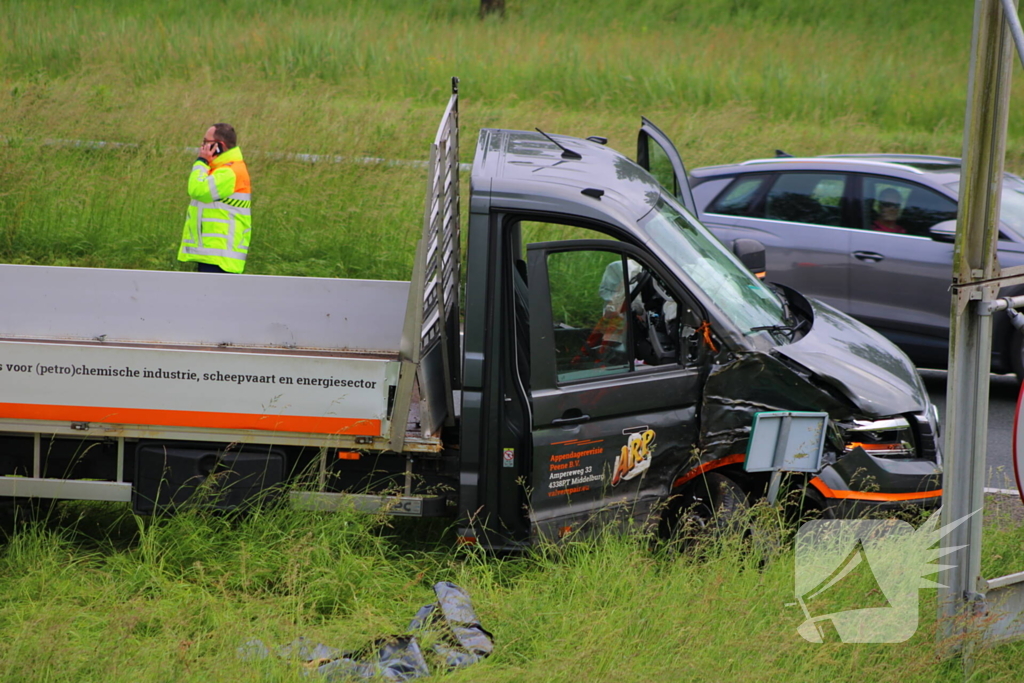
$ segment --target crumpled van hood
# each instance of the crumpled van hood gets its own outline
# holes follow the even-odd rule
[[[799,364],[817,375],[819,379],[837,388],[868,416],[881,417],[924,410],[929,401],[915,367],[903,352],[885,337],[836,309],[812,299],[805,299],[813,311],[813,326],[805,336],[794,343],[777,347],[776,353]]]

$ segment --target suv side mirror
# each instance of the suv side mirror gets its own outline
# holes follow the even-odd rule
[[[936,224],[931,227],[928,232],[930,237],[934,240],[944,242],[955,242],[956,234],[956,220],[948,220]]]
[[[766,274],[766,261],[765,248],[763,244],[756,240],[745,238],[740,238],[732,241],[732,251],[748,269],[758,277],[763,279]]]

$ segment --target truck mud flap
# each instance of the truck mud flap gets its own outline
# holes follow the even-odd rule
[[[274,497],[283,482],[285,455],[280,449],[244,447],[236,451],[227,450],[220,444],[197,445],[156,442],[141,442],[136,449],[136,476],[132,499],[134,512],[144,515],[172,512],[185,506],[232,510]]]
[[[292,507],[298,509],[320,511],[336,511],[348,509],[368,513],[383,513],[397,516],[418,517],[439,517],[447,515],[447,499],[442,496],[397,496],[307,491],[290,491],[289,500]]]

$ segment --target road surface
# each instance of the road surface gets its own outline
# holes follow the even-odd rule
[[[1012,439],[1013,423],[1018,393],[1018,386],[1014,375],[991,375],[989,418],[986,455],[987,487],[1006,489],[1016,489],[1012,458]],[[938,406],[941,421],[945,424],[947,419],[945,413],[946,371],[921,370],[920,373],[923,378],[932,400]]]

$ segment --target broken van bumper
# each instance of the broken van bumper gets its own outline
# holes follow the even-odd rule
[[[942,487],[942,467],[934,461],[921,458],[890,458],[874,456],[858,446],[847,453],[835,463],[824,468],[809,483],[822,499],[828,512],[838,518],[872,516],[890,511],[912,508],[933,509],[941,505]]]

